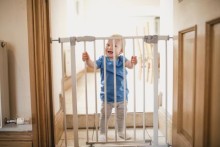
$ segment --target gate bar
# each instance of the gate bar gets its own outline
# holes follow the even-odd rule
[[[113,146],[111,147],[116,146],[114,147],[122,146],[131,147],[129,146],[134,147],[134,146],[137,147],[152,147],[151,142],[152,144],[152,140],[151,139],[147,139],[144,141],[120,141],[116,142],[112,141],[106,142],[108,143],[104,142],[90,142],[86,144],[92,146],[93,146],[93,144],[103,144],[103,145],[104,146]],[[169,147],[166,145],[159,145],[157,146],[153,146],[156,147]],[[103,143],[105,143],[104,145]]]
[[[125,68],[125,51],[126,53],[125,46],[125,41],[123,38],[122,42],[123,40],[123,44],[122,45],[124,58],[123,59],[123,74],[124,82],[123,80],[124,86],[124,98],[123,96],[124,101],[124,109],[126,107],[126,112],[125,109],[124,110],[124,123],[123,121],[124,125],[124,128],[123,128],[124,133],[125,137],[124,135],[124,140],[126,140],[126,134],[127,136],[126,131],[126,120],[127,106],[127,102],[126,98],[127,94],[126,95],[127,91],[126,93],[127,86],[126,79],[126,75],[125,71],[126,73]]]
[[[117,89],[116,84],[116,62],[115,57],[116,59],[115,54],[115,39],[113,39],[113,55],[114,53],[113,58],[113,64],[114,68],[113,66],[114,70],[114,101],[115,115],[115,141],[117,141],[117,131],[118,127],[117,122],[117,112],[118,114],[117,109],[117,94],[116,87]],[[107,64],[103,65],[106,66],[106,65]],[[105,95],[107,95],[106,92]]]
[[[107,88],[106,87],[107,83],[106,85],[107,81],[106,80],[106,66],[104,66],[104,80],[105,81],[104,83],[104,90],[105,96],[104,94],[105,102],[104,100],[105,105],[104,103],[105,107],[105,135],[108,136],[107,127],[107,120],[106,122],[107,118],[107,94],[106,96]],[[105,48],[105,38],[103,41],[103,45]],[[104,58],[104,65],[106,65],[106,58]],[[108,137],[106,137],[106,143],[108,141]],[[105,49],[104,51],[104,55],[106,55]]]
[[[90,141],[89,140],[88,127],[88,97],[87,92],[88,94],[87,89],[87,64],[88,63],[84,62],[84,68],[85,82],[85,96],[86,110],[86,142]],[[84,53],[86,50],[86,41],[84,41]]]
[[[64,64],[64,60],[63,47],[63,43],[61,43],[61,54],[62,68],[62,81],[61,79],[62,83],[61,81],[62,88],[62,92],[63,100],[62,99],[63,108],[64,116],[67,116],[66,115],[66,105],[65,101],[66,103],[65,99],[64,84],[64,66],[65,68]],[[66,117],[65,117],[64,117],[63,121],[64,125],[64,134],[65,142],[65,146],[67,146],[67,128],[66,121]]]
[[[134,111],[133,116],[134,114],[133,118],[134,117],[133,123],[134,127],[134,141],[136,141],[136,84],[135,80],[136,82],[135,77],[135,67],[137,66],[134,66],[133,69],[133,79],[134,87],[133,85],[134,91],[134,96],[133,94],[134,100]],[[135,42],[134,38],[132,39],[133,43],[133,55],[135,55]]]
[[[57,41],[61,43],[61,42],[65,43],[63,42],[70,42],[70,38],[74,38],[74,40],[78,42],[85,41],[89,41],[102,40],[113,39],[117,39],[117,37],[100,37],[88,36],[84,36],[82,37],[70,37],[60,38],[56,40],[57,39],[53,39],[50,41]],[[145,36],[126,36],[122,38],[127,39],[141,39],[145,38],[147,40],[154,40],[154,36],[157,36],[157,39],[160,40],[169,40],[169,39],[174,37],[165,36],[149,35]]]
[[[143,68],[143,140],[145,140],[145,135],[146,123],[146,119],[145,110],[146,112],[145,107],[145,49],[144,42],[145,44],[144,40],[145,41],[144,39],[146,38],[141,38],[143,39],[142,43],[143,42],[142,46],[143,44],[143,51],[142,62],[143,66],[142,64]]]
[[[154,146],[158,146],[158,46],[155,42],[154,46],[153,55],[153,68],[154,74],[153,79],[154,87],[153,85],[154,89],[153,87],[154,90],[153,95],[154,101],[154,105],[153,122],[153,133],[154,131],[153,140],[153,144]]]
[[[167,40],[165,40],[165,113],[166,111],[165,116],[165,123],[166,121],[165,126],[165,130],[166,128],[165,133],[165,140],[167,144],[168,142],[168,132],[167,134],[168,130],[168,126],[167,122],[168,118],[167,120],[168,114],[168,106],[167,108],[168,104],[167,106],[168,101],[167,103],[168,98],[167,100],[168,93],[167,95],[167,74],[168,76],[167,67]]]
[[[97,76],[96,71],[97,67],[95,65],[94,68],[94,78],[95,82],[94,80],[95,86],[95,118],[94,122],[95,120],[96,134],[96,141],[98,141],[98,126],[96,121],[98,116],[97,117],[98,112],[97,107]],[[94,40],[94,61],[96,61],[96,43]]]
[[[76,81],[77,83],[76,73],[75,75],[76,71],[76,67],[75,62],[76,64],[75,51],[75,42],[76,38],[74,37],[70,37],[69,39],[71,47],[71,69],[72,85],[72,102],[73,108],[72,106],[73,112],[73,121],[74,135],[73,133],[74,137],[74,145],[75,147],[79,147],[78,134],[78,123],[77,102],[77,86]]]

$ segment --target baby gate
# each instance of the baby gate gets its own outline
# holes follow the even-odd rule
[[[149,36],[127,36],[122,38],[125,40],[132,40],[133,44],[133,53],[135,56],[135,40],[140,39],[142,42],[143,47],[142,62],[145,58],[145,44],[153,44],[153,91],[154,89],[153,95],[154,103],[153,101],[154,106],[153,113],[153,139],[148,141],[145,137],[145,129],[146,125],[145,118],[145,90],[143,92],[143,140],[136,140],[136,123],[135,125],[136,117],[136,103],[135,90],[136,92],[135,85],[135,67],[133,71],[134,75],[134,105],[133,120],[134,118],[133,135],[134,137],[130,140],[126,140],[120,141],[117,139],[117,135],[115,130],[115,137],[113,141],[109,141],[107,138],[105,142],[99,142],[98,137],[98,124],[95,125],[96,136],[96,140],[94,141],[89,140],[88,129],[88,116],[87,81],[87,77],[86,62],[85,65],[85,84],[86,120],[86,144],[92,146],[98,144],[104,145],[109,144],[117,146],[144,146],[165,147],[169,147],[167,136],[167,96],[167,92],[165,92],[165,122],[165,144],[159,144],[158,141],[158,75],[159,77],[158,70],[158,41],[162,40],[165,41],[165,57],[166,63],[167,61],[167,41],[171,38],[167,36],[147,35]],[[96,40],[103,41],[103,50],[105,47],[105,41],[109,39],[116,39],[112,37],[101,37],[85,36],[83,37],[78,37],[60,38],[57,40],[52,40],[61,42],[62,75],[62,79],[64,79],[64,70],[63,47],[63,43],[70,43],[71,49],[70,51],[71,55],[71,66],[72,88],[72,95],[73,93],[72,99],[73,111],[72,109],[73,115],[73,124],[74,132],[73,130],[74,138],[74,146],[77,147],[79,146],[78,123],[77,100],[77,88],[76,67],[76,63],[79,61],[76,61],[76,51],[75,46],[77,42],[84,42],[84,51],[86,51],[86,42],[93,42],[94,46],[94,52],[96,52]],[[143,71],[143,85],[145,89],[145,70],[146,66],[144,61],[142,65]],[[65,133],[65,144],[67,147],[66,122],[66,117],[64,117]],[[65,101],[64,86],[64,80],[62,80],[62,93]],[[97,98],[96,100],[96,109],[95,116],[98,117],[97,106]],[[66,116],[65,103],[64,101],[64,116]],[[96,56],[94,53],[94,61],[96,60]],[[167,83],[167,75],[164,82]],[[165,73],[167,73],[167,67],[165,68]],[[95,82],[95,89],[97,88]],[[125,136],[126,134],[126,128],[125,130]],[[97,94],[94,96],[97,97]],[[167,87],[165,90],[167,91]],[[96,75],[95,80],[96,82]],[[96,72],[93,73],[96,74]],[[106,133],[107,136],[107,130]]]

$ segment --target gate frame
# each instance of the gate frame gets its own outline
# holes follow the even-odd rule
[[[62,51],[63,49],[63,43],[65,43],[70,42],[71,50],[71,66],[72,88],[72,94],[73,114],[73,118],[74,138],[74,146],[77,147],[79,146],[78,137],[78,123],[77,102],[77,96],[76,81],[77,83],[76,70],[75,49],[76,42],[89,42],[97,40],[106,40],[111,38],[113,37],[97,37],[89,36],[77,37],[73,36],[75,37],[61,38],[57,39],[59,40],[50,40],[53,41],[57,41],[62,44],[61,45]],[[158,75],[158,41],[160,40],[164,40],[166,45],[165,52],[165,56],[166,64],[165,73],[167,76],[167,41],[173,37],[165,36],[152,35],[149,35],[145,36],[127,36],[122,38],[125,39],[143,39],[143,42],[151,44],[154,44],[153,55],[153,74],[154,72],[153,81],[153,85],[154,83],[153,90],[154,88],[153,97],[154,99],[153,124],[158,124]],[[168,144],[167,137],[167,116],[168,118],[167,109],[167,77],[166,75],[165,80],[166,90],[165,88],[166,94],[165,98],[166,100],[165,106],[166,112],[166,132],[165,136],[167,144],[163,145],[158,145],[158,125],[153,125],[153,133],[154,131],[153,140],[153,144],[151,145],[146,145],[146,147],[152,147],[150,146],[157,147],[166,147],[171,146]],[[128,144],[137,143],[134,145],[138,146],[137,145],[143,146],[145,143],[152,142],[147,140],[148,141],[143,142],[133,141],[107,142],[104,143],[117,143],[117,145],[123,143],[123,145]],[[102,142],[90,142],[86,141],[87,144],[91,146],[101,143]],[[64,123],[65,129],[65,144],[67,147],[67,141],[66,143],[67,138],[66,133],[66,124],[65,125]],[[62,87],[62,93],[65,98],[64,90]],[[66,123],[66,119],[64,119],[64,122]],[[64,84],[63,80],[62,81],[62,85]],[[88,139],[88,132],[87,134],[87,139]],[[64,109],[65,107],[65,101],[64,104]],[[61,56],[63,56],[62,53]],[[64,76],[64,74],[61,75]],[[63,70],[62,73],[64,72]]]

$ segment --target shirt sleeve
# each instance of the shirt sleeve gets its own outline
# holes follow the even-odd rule
[[[121,62],[123,63],[124,58],[125,59],[125,63],[129,60],[127,58],[123,56],[119,56]]]
[[[96,61],[96,63],[97,69],[101,68],[101,67],[103,63],[103,56],[100,56]]]

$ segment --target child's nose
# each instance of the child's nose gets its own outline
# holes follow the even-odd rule
[[[108,49],[112,49],[112,46],[107,46]]]

